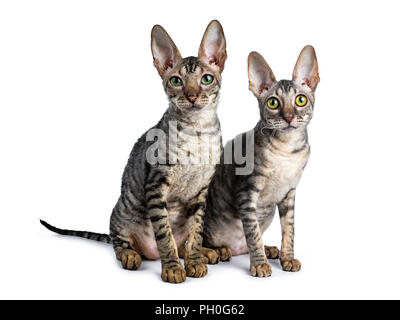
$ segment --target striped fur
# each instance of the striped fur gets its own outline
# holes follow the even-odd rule
[[[112,243],[117,258],[125,269],[135,270],[140,267],[142,259],[162,259],[162,280],[173,283],[183,282],[188,277],[204,277],[207,273],[207,267],[202,261],[202,243],[203,221],[208,186],[215,171],[216,164],[222,151],[220,124],[217,115],[217,108],[223,67],[226,56],[224,35],[221,25],[216,21],[212,21],[207,28],[200,47],[198,57],[190,57],[182,59],[178,50],[170,37],[161,26],[155,26],[152,31],[152,48],[154,64],[162,78],[164,88],[169,100],[169,106],[161,120],[136,142],[131,153],[122,178],[121,194],[112,212],[109,236],[57,229],[43,222],[46,227],[53,231],[63,234],[74,235]],[[167,155],[167,163],[150,163],[147,154],[155,142],[146,138],[148,134],[157,130],[165,133],[166,143],[159,145],[158,153]],[[179,158],[180,153],[197,155],[204,159],[210,159],[212,155],[210,150],[218,154],[214,162],[184,163]],[[206,85],[200,81],[205,74],[213,75],[213,81]],[[170,133],[177,137],[177,148],[170,149]],[[172,86],[171,77],[180,77],[183,86]],[[185,259],[185,269],[181,264],[179,254]]]
[[[270,68],[259,54],[253,53],[249,55],[249,74],[250,88],[259,100],[260,120],[254,129],[254,154],[246,155],[250,160],[254,156],[254,171],[247,175],[236,175],[236,168],[240,167],[237,163],[219,165],[209,188],[205,219],[204,246],[228,252],[222,260],[229,260],[231,255],[250,253],[250,271],[253,276],[263,277],[271,275],[271,269],[266,258],[278,256],[276,248],[264,247],[261,235],[270,225],[278,206],[282,231],[282,241],[280,258],[283,269],[287,271],[300,271],[300,262],[294,258],[294,209],[296,188],[308,159],[310,151],[307,135],[307,126],[312,116],[314,104],[314,92],[318,79],[315,52],[311,47],[306,47],[300,55],[298,63],[295,68],[294,75],[298,74],[297,69],[301,69],[300,79],[294,76],[292,80],[276,81]],[[304,107],[295,106],[296,97],[300,94],[305,95],[309,101]],[[272,96],[280,101],[280,106],[273,110],[267,107],[267,102]],[[226,148],[236,145],[228,143],[223,153],[229,152]],[[241,140],[245,140],[244,133]],[[293,113],[289,118],[288,113]]]
[[[40,220],[40,223],[48,229],[56,233],[63,235],[75,236],[85,238],[90,240],[94,240],[100,242],[111,244],[111,237],[107,234],[103,234],[86,231],[78,231],[62,229],[57,228],[47,223],[46,221]]]

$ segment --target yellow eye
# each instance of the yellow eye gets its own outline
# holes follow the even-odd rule
[[[308,100],[307,99],[304,95],[298,95],[296,98],[295,102],[297,106],[302,107],[306,105]]]
[[[279,107],[279,103],[278,99],[274,98],[271,98],[267,100],[267,104],[268,108],[273,109],[275,109]]]

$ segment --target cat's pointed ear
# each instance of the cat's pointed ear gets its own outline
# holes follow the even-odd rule
[[[269,90],[276,82],[275,77],[271,69],[263,57],[257,52],[251,52],[248,57],[248,68],[249,88],[258,99],[262,95],[263,91]]]
[[[226,48],[226,42],[222,26],[217,20],[212,20],[209,24],[203,36],[201,44],[199,50],[198,54],[198,58],[205,63],[212,66],[217,68],[221,73],[224,68],[224,64],[227,57]]]
[[[157,69],[161,77],[163,77],[167,70],[174,67],[178,63],[181,58],[179,51],[174,43],[164,28],[159,25],[155,25],[152,30],[151,35],[151,48],[154,61],[154,65]]]
[[[299,56],[293,72],[293,81],[300,85],[308,88],[314,91],[316,88],[320,80],[318,70],[318,64],[316,54],[314,48],[309,45],[304,47]]]

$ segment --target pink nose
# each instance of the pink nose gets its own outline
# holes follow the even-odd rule
[[[283,114],[283,118],[290,124],[294,117],[294,114],[289,112],[290,113],[285,113]]]
[[[192,95],[188,95],[187,98],[191,103],[194,103],[197,99],[197,94],[190,94]]]

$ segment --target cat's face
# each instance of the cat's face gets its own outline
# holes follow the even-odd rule
[[[303,88],[292,81],[286,80],[281,80],[274,85],[259,102],[261,116],[268,129],[284,129],[288,130],[298,128],[307,125],[311,119],[313,114],[314,94],[311,92],[304,90]]]
[[[163,80],[165,90],[170,101],[176,108],[188,110],[199,110],[204,107],[211,104],[215,105],[220,89],[221,73],[212,69],[195,57],[187,57],[189,58],[182,59],[175,68],[171,70]]]
[[[319,81],[317,60],[314,49],[310,46],[306,46],[303,50],[300,55],[294,70],[292,80],[286,80],[276,81],[271,69],[260,54],[253,52],[249,55],[249,76],[250,88],[253,92],[259,101],[260,113],[262,119],[267,128],[272,129],[288,131],[307,126],[312,117],[314,102],[314,93]]]
[[[161,26],[154,26],[152,33],[152,48],[154,64],[163,80],[164,89],[173,107],[180,110],[197,112],[209,105],[216,106],[221,80],[221,75],[226,57],[226,43],[222,27],[217,20],[213,20],[208,26],[204,34],[199,50],[198,57],[181,58],[180,54],[172,40],[166,32]]]

